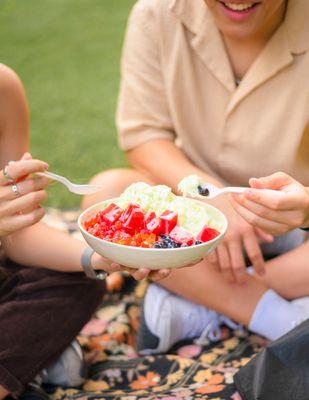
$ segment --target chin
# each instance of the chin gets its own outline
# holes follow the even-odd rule
[[[239,26],[232,24],[234,25],[225,25],[221,27],[219,25],[219,28],[223,35],[232,39],[236,39],[243,40],[250,37],[255,34],[256,30],[253,26],[247,27]]]

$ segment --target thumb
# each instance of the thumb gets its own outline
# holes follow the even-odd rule
[[[32,159],[32,155],[28,152],[26,152],[26,154],[25,152],[21,158],[21,161],[30,160]]]
[[[277,172],[273,174],[266,177],[256,178],[251,178],[249,181],[250,187],[260,189],[264,188],[277,190],[293,182],[295,180],[288,175],[282,172]]]

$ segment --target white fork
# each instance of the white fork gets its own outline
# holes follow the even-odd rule
[[[199,185],[197,189],[198,193],[195,197],[212,199],[222,194],[227,193],[232,193],[241,194],[252,188],[246,187],[226,187],[220,188],[210,183],[206,183]],[[259,189],[260,191],[271,194],[273,196],[279,197],[278,196],[278,195],[282,196],[282,192],[281,195],[278,191],[271,189]]]
[[[42,172],[35,174],[37,175],[46,177],[52,180],[57,181],[61,183],[67,187],[70,192],[80,195],[84,195],[96,193],[102,189],[102,186],[98,185],[76,184],[73,183],[66,178],[62,176],[55,174],[51,172]]]
[[[208,199],[212,199],[222,194],[227,193],[235,193],[239,194],[243,193],[250,188],[246,187],[228,187],[220,188],[210,183],[205,183],[197,187],[198,191],[198,197],[203,197],[203,198],[207,197]]]

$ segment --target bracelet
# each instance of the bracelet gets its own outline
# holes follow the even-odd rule
[[[93,249],[92,249],[88,247],[83,251],[81,258],[81,264],[85,273],[85,274],[88,278],[104,280],[107,276],[108,274],[105,272],[100,271],[98,273],[92,268],[91,263],[91,259],[93,254],[95,253]]]

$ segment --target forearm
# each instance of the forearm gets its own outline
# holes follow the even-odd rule
[[[203,177],[207,181],[222,186],[220,182],[192,164],[184,154],[173,142],[166,140],[154,140],[141,145],[127,153],[128,160],[132,166],[152,181],[161,183],[171,187],[177,193],[177,185],[183,177],[193,174]]]
[[[256,279],[274,290],[287,299],[293,299],[306,296],[309,296],[309,284],[308,263],[307,263],[309,252],[309,239],[304,244],[289,252],[274,258],[266,263],[266,272],[263,277],[255,275]]]
[[[67,233],[48,226],[43,223],[38,223],[35,225],[25,229],[2,239],[5,254],[11,259],[20,264],[35,267],[42,267],[55,270],[69,272],[78,272],[83,270],[80,263],[81,255],[86,246],[84,242],[78,240],[72,237]]]

